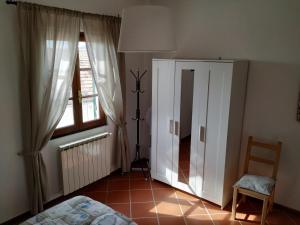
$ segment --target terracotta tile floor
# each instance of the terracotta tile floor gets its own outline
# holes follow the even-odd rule
[[[180,140],[179,161],[179,175],[178,179],[179,181],[184,183],[188,183],[190,170],[190,153],[191,135]]]
[[[246,203],[240,206],[237,215],[238,220],[234,221],[230,219],[231,203],[223,210],[219,207],[211,203],[180,191],[158,181],[145,181],[141,172],[134,172],[123,176],[118,173],[115,173],[72,194],[58,199],[46,205],[46,209],[62,201],[77,195],[84,195],[106,204],[116,210],[131,218],[139,225],[248,225],[259,224],[260,218],[261,203],[255,200],[247,199]],[[275,206],[272,212],[267,219],[269,225],[300,225],[300,213],[296,213],[286,209],[281,208]]]
[[[157,181],[145,181],[141,172],[134,172],[123,176],[118,173],[115,173],[89,186],[78,191],[72,195],[85,195],[108,205],[118,211],[131,218],[141,225],[244,225],[259,224],[261,205],[258,201],[251,199],[247,199],[246,203],[240,206],[237,215],[238,220],[234,221],[230,219],[231,203],[222,211],[219,207],[209,202],[205,201],[183,192]],[[293,225],[300,224],[300,215],[275,206],[272,213],[269,215],[268,220],[269,225]]]

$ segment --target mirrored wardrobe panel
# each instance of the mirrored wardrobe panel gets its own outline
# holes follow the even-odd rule
[[[178,177],[178,181],[187,184],[189,183],[190,169],[191,144],[192,120],[193,103],[194,81],[194,70],[182,70],[181,82],[180,117],[180,122],[179,145]]]

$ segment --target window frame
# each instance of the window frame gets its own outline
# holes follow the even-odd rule
[[[100,118],[96,120],[85,122],[83,122],[82,109],[82,99],[85,98],[96,96],[98,95],[96,95],[78,96],[81,94],[80,69],[79,54],[79,50],[77,46],[77,52],[76,61],[73,79],[72,84],[72,95],[73,96],[68,99],[73,101],[73,107],[74,125],[64,127],[56,129],[53,134],[51,139],[53,139],[64,136],[76,133],[95,128],[107,125],[107,118],[101,106],[101,105],[99,101],[99,110]],[[84,33],[80,32],[79,42],[80,41],[85,41]],[[94,79],[93,77],[93,81],[95,82]]]

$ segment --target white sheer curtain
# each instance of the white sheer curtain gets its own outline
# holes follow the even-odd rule
[[[26,3],[18,2],[18,18],[20,30],[20,36],[22,55],[22,61],[23,67],[21,77],[22,81],[23,125],[23,144],[24,148],[22,154],[25,160],[29,191],[30,192],[32,213],[36,213],[43,210],[43,203],[46,197],[46,188],[47,184],[46,171],[41,151],[48,142],[61,118],[67,105],[73,78],[80,28],[80,20],[81,16],[78,12]]]
[[[129,153],[126,126],[123,113],[123,100],[122,96],[119,71],[117,59],[116,46],[116,41],[118,34],[120,22],[120,18],[108,16],[101,16],[86,14],[84,14],[82,19],[89,57],[91,62],[93,73],[97,88],[101,105],[106,115],[110,117],[117,127],[117,148],[121,154],[121,166],[123,172],[128,172],[130,167]]]

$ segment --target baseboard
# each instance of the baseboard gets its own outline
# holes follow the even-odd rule
[[[10,219],[2,224],[5,225],[11,225],[18,224],[24,221],[32,216],[33,216],[29,210],[28,210],[23,213],[15,217]],[[62,197],[63,196],[63,192],[61,190],[60,192],[55,194],[50,197],[49,198],[45,203],[45,205],[50,204],[51,204],[51,202],[56,200]]]
[[[49,197],[47,201],[45,201],[44,205],[44,209],[47,209],[59,203],[60,202],[65,200],[71,197],[74,193],[70,193],[70,194],[65,196],[64,197],[63,192],[61,189],[61,191]],[[33,216],[29,210],[27,211],[14,217],[3,223],[1,224],[4,225],[17,225]],[[111,172],[112,173],[119,170],[120,168],[117,169]]]
[[[62,196],[63,196],[63,192],[61,189],[61,191],[55,194],[54,194],[50,197],[48,199],[45,203],[46,204]]]
[[[1,224],[4,225],[12,225],[19,224],[32,216],[30,212],[28,211],[26,212],[25,212],[15,217],[10,219],[7,221]]]
[[[277,208],[287,210],[293,213],[298,214],[300,215],[300,211],[286,206],[276,203],[273,204],[277,207]]]

